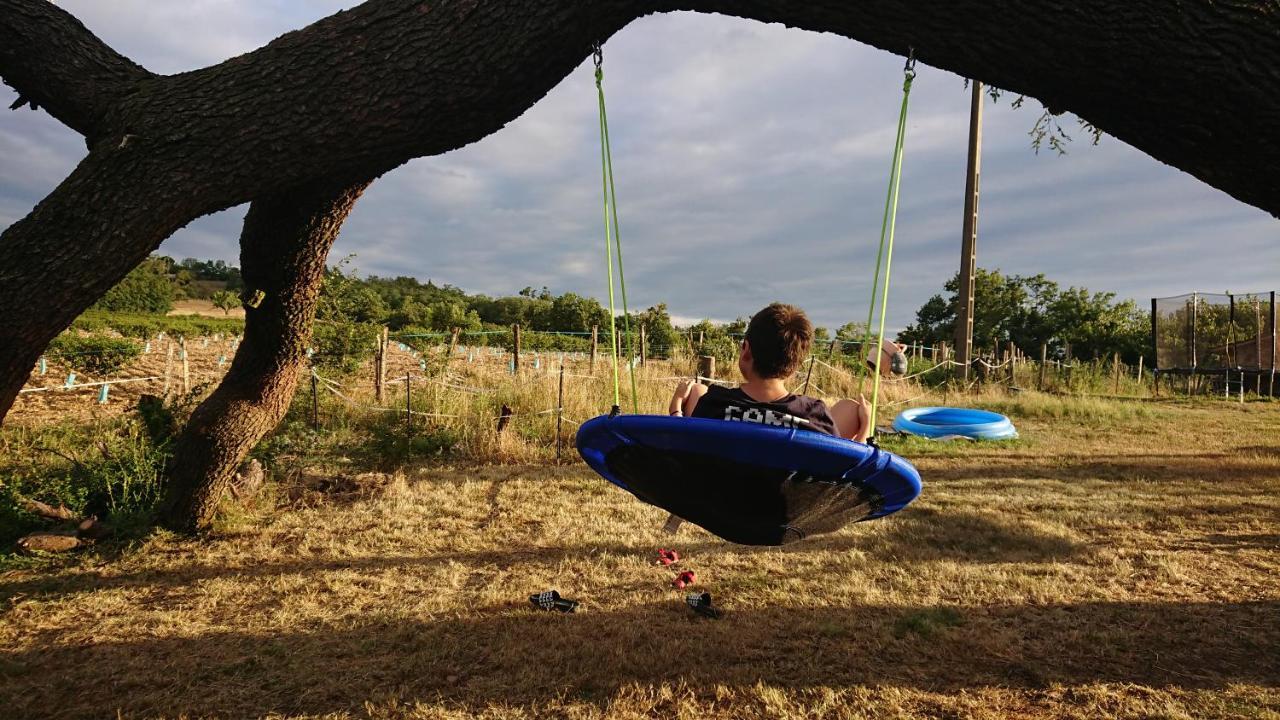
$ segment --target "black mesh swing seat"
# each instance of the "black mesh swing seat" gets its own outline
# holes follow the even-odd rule
[[[780,545],[841,528],[848,523],[878,518],[899,510],[921,493],[919,472],[902,458],[874,447],[811,431],[729,421],[645,415],[600,416],[582,425],[577,435],[578,452],[598,474],[646,502],[658,506],[731,542],[752,545]]]

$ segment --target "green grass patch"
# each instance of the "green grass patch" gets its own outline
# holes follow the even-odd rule
[[[963,617],[955,608],[945,607],[923,609],[909,613],[901,617],[894,623],[893,632],[894,636],[901,639],[909,635],[914,635],[928,639],[950,628],[959,626],[964,623]]]

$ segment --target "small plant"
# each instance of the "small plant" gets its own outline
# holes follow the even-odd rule
[[[895,637],[902,638],[911,633],[927,639],[949,628],[962,625],[964,621],[960,613],[953,608],[945,607],[923,609],[912,612],[900,618],[895,622],[893,630]]]
[[[50,344],[49,354],[73,368],[100,375],[107,375],[117,372],[141,354],[141,348],[137,343],[130,340],[95,335],[83,336],[68,334],[57,338]]]

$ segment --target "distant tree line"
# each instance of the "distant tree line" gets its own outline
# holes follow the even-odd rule
[[[406,276],[361,278],[345,270],[345,261],[327,269],[317,313],[316,343],[336,355],[369,346],[382,325],[401,335],[506,329],[518,324],[528,332],[588,333],[596,326],[604,343],[610,326],[609,310],[594,298],[527,286],[510,296],[473,295],[456,286]],[[1031,355],[1044,343],[1054,358],[1064,355],[1068,343],[1075,358],[1105,357],[1117,351],[1129,363],[1149,349],[1151,317],[1131,300],[1117,300],[1114,293],[1062,286],[1041,274],[1032,276],[1004,275],[998,270],[978,269],[975,278],[974,345],[990,351],[1011,341]],[[176,298],[207,297],[226,312],[239,305],[238,291],[243,287],[239,269],[220,260],[213,261],[152,256],[114,288],[94,307],[106,311],[166,313]],[[657,357],[701,337],[697,352],[729,361],[735,356],[747,319],[718,324],[705,320],[680,330],[673,325],[665,303],[631,315],[633,332],[644,324],[649,355]],[[920,307],[914,322],[898,335],[899,342],[929,344],[953,342],[959,284],[957,275]],[[815,343],[862,341],[866,323],[848,322],[833,331],[819,326],[815,332]],[[200,295],[212,283],[226,288]],[[625,317],[615,317],[619,334],[623,332]],[[554,347],[580,346],[566,341]]]
[[[1131,300],[1118,300],[1113,292],[1090,292],[1087,288],[1062,287],[1042,274],[1032,276],[1004,275],[1000,271],[978,268],[975,277],[973,340],[975,348],[990,352],[1010,341],[1029,355],[1034,355],[1042,344],[1047,345],[1051,357],[1062,357],[1069,343],[1073,357],[1087,359],[1107,357],[1118,351],[1125,362],[1136,362],[1139,355],[1150,354],[1150,313],[1141,309]],[[954,343],[958,303],[959,273],[943,286],[947,296],[934,295],[917,310],[915,321],[899,335],[899,341],[929,345],[941,342]]]

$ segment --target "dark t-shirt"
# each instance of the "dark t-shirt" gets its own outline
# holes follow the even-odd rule
[[[790,394],[774,402],[762,402],[754,400],[740,389],[711,385],[706,393],[698,401],[692,413],[692,417],[755,423],[774,426],[805,429],[837,436],[835,424],[824,402],[812,397]]]

